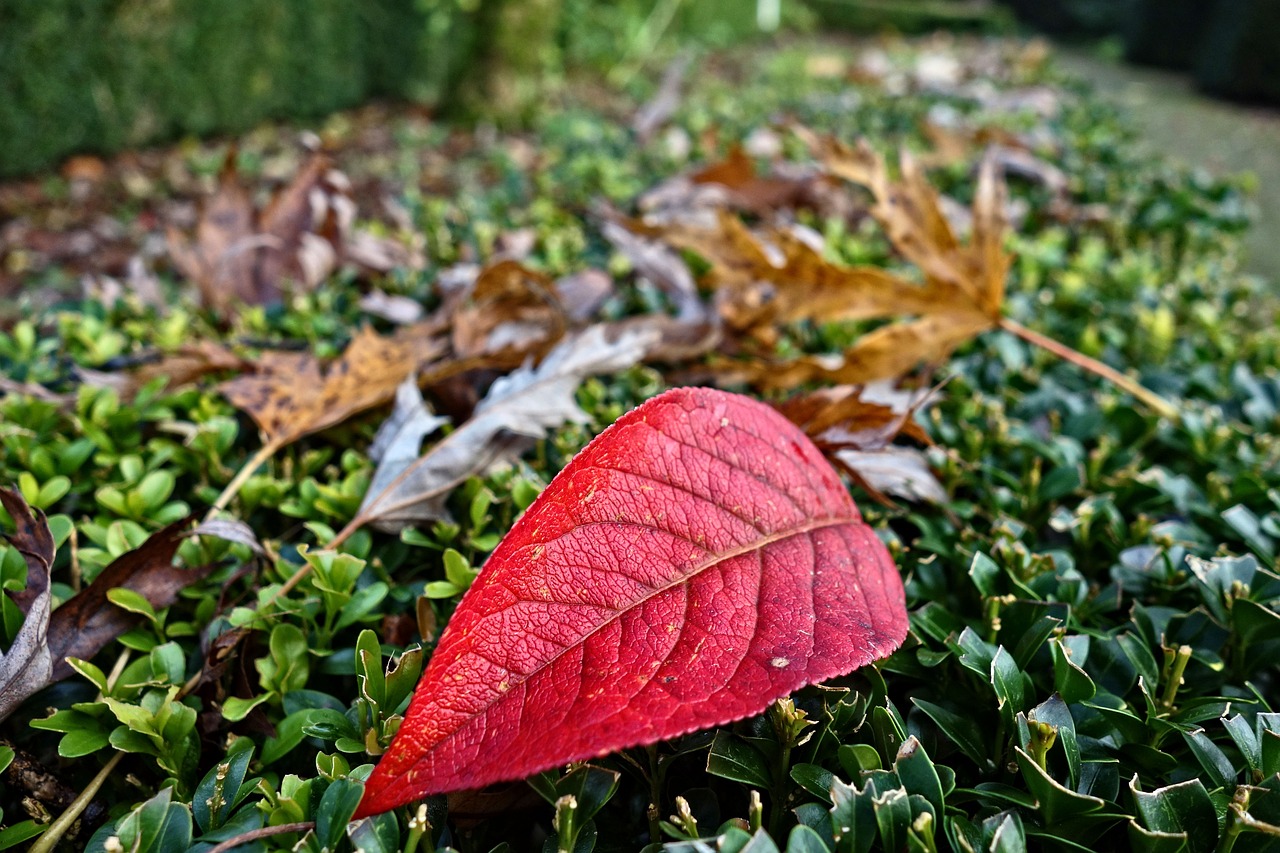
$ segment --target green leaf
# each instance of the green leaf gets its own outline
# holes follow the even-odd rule
[[[154,622],[156,615],[155,610],[149,601],[139,593],[131,589],[121,587],[108,590],[106,594],[107,599],[117,606],[129,612],[142,615]]]
[[[1132,849],[1141,853],[1180,853],[1188,849],[1188,840],[1186,832],[1161,832],[1150,830],[1139,825],[1136,820],[1130,820],[1128,827],[1128,836],[1130,845]]]
[[[943,786],[936,768],[934,764],[916,737],[913,735],[908,737],[899,750],[894,763],[894,769],[904,789],[910,794],[920,795],[929,802],[936,814],[940,815],[944,813],[944,795]]]
[[[1182,732],[1183,736],[1189,747],[1215,787],[1223,789],[1235,789],[1236,771],[1227,757],[1222,751],[1208,736],[1202,728],[1189,732]]]
[[[1186,833],[1189,853],[1208,853],[1215,848],[1218,838],[1217,814],[1212,801],[1200,780],[1194,779],[1161,788],[1149,793],[1138,790],[1136,776],[1130,784],[1139,815],[1146,828],[1161,833],[1175,834]]]
[[[264,703],[271,697],[267,694],[263,694],[246,699],[238,697],[228,697],[224,702],[222,708],[223,717],[228,721],[235,722],[242,720],[256,707]]]
[[[815,797],[829,804],[831,803],[830,791],[831,785],[835,778],[833,773],[818,765],[803,763],[797,763],[790,768],[790,777],[802,788]]]
[[[1241,714],[1237,714],[1230,718],[1223,717],[1222,721],[1229,735],[1235,743],[1251,769],[1260,771],[1262,767],[1262,760],[1261,745],[1252,725]]]
[[[749,785],[764,790],[771,789],[773,783],[769,763],[766,758],[755,746],[728,732],[721,730],[716,733],[708,755],[706,770],[712,775]]]
[[[316,825],[315,829],[316,837],[322,846],[334,851],[346,833],[347,826],[358,805],[363,794],[363,784],[348,779],[339,779],[330,783],[322,797],[315,816]]]
[[[973,719],[959,715],[939,705],[913,697],[912,702],[931,719],[939,728],[967,757],[984,770],[992,768],[992,763],[987,754],[981,731]]]
[[[1066,703],[1071,704],[1088,701],[1093,698],[1097,691],[1095,684],[1088,674],[1072,660],[1068,649],[1060,638],[1052,638],[1050,642],[1054,673],[1054,688]]]
[[[791,831],[788,837],[785,853],[831,853],[820,835],[810,827],[802,825],[796,825]]]
[[[233,753],[224,761],[212,767],[196,788],[192,801],[192,812],[197,825],[203,834],[220,829],[237,803],[240,790],[244,782],[253,753],[251,747]]]
[[[992,660],[989,674],[990,682],[998,698],[999,708],[1006,718],[1007,723],[1011,724],[1015,715],[1025,707],[1029,679],[1018,667],[1012,656],[1004,647],[1000,646]]]
[[[387,812],[364,819],[350,827],[348,831],[349,837],[354,847],[366,853],[398,853],[401,849],[401,836],[399,822],[394,812]]]
[[[1015,748],[1016,760],[1029,789],[1036,799],[1038,809],[1043,817],[1044,823],[1049,828],[1077,817],[1102,810],[1106,804],[1102,799],[1077,793],[1067,788],[1051,777],[1033,758],[1020,748]]]
[[[740,853],[780,853],[772,838],[762,829],[758,829],[745,846],[740,848]]]

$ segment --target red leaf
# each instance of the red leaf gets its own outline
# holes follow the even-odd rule
[[[567,465],[499,545],[447,626],[396,738],[368,781],[357,817],[383,812],[429,794],[472,788],[749,717],[803,686],[852,671],[893,651],[907,634],[903,586],[886,548],[865,523],[834,470],[802,432],[770,408],[749,398],[712,389],[688,388],[666,392],[620,418]]]

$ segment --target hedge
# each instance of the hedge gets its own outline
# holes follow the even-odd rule
[[[473,43],[464,32],[470,19],[452,3],[425,5],[414,0],[219,0],[9,0],[0,7],[0,77],[7,92],[0,99],[0,177],[14,176],[48,166],[73,152],[106,152],[188,134],[240,131],[269,118],[318,116],[377,95],[411,96],[425,100],[438,99]]]

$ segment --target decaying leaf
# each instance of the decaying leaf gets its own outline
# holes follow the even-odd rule
[[[89,659],[114,638],[137,625],[143,617],[125,610],[110,602],[106,595],[111,589],[124,588],[140,594],[156,611],[173,605],[182,589],[208,575],[215,565],[183,568],[173,565],[173,558],[186,533],[190,520],[182,520],[159,530],[137,548],[122,555],[111,563],[85,588],[53,612],[48,633],[49,647],[53,660],[52,680],[57,681],[70,676],[74,671],[66,661],[68,657]]]
[[[54,552],[53,540],[43,514],[31,510],[18,492],[0,487],[0,502],[15,522],[18,530],[9,540],[28,563],[27,587],[11,597],[27,616],[9,650],[0,655],[0,720],[6,717],[35,692],[74,673],[66,658],[90,659],[110,641],[138,624],[142,617],[118,607],[107,599],[108,590],[124,587],[140,595],[156,610],[170,606],[184,587],[207,576],[213,565],[182,570],[171,563],[190,521],[177,522],[155,533],[137,549],[127,552],[108,565],[91,584],[55,610],[51,609],[49,581]]]
[[[15,522],[16,530],[8,539],[10,545],[18,550],[27,564],[27,584],[23,590],[10,593],[12,599],[26,617],[8,650],[0,654],[0,720],[7,718],[30,696],[50,683],[54,660],[48,642],[51,603],[50,572],[54,556],[54,542],[42,511],[31,509],[16,490],[0,487],[0,503]]]
[[[429,794],[469,789],[752,716],[800,687],[849,672],[895,650],[908,631],[903,585],[887,550],[863,519],[835,472],[803,434],[764,403],[706,388],[681,388],[662,394],[617,420],[563,469],[500,543],[448,623],[392,745],[370,777],[356,817],[382,812]]]
[[[586,422],[587,416],[577,405],[573,396],[581,381],[590,375],[617,372],[640,362],[653,340],[653,333],[632,331],[609,340],[603,327],[595,326],[566,338],[535,367],[525,366],[495,381],[469,421],[406,466],[400,453],[386,455],[375,474],[374,482],[389,484],[377,492],[371,487],[352,526],[372,524],[382,530],[397,532],[412,524],[447,517],[443,503],[451,490],[467,478],[522,450],[527,440],[545,437],[547,431],[563,424]]]
[[[839,356],[810,356],[782,363],[759,362],[745,366],[746,376],[764,387],[785,388],[816,380],[844,383],[860,383],[903,376],[920,364],[938,364],[962,343],[1000,323],[1005,281],[1012,257],[1004,250],[1003,190],[990,160],[983,163],[973,206],[971,240],[965,245],[958,240],[939,207],[938,197],[911,156],[903,154],[900,180],[891,180],[883,159],[864,144],[854,148],[802,131],[830,173],[869,188],[875,201],[872,212],[897,250],[920,269],[925,280],[919,284],[875,268],[845,268],[830,264],[803,242],[782,232],[771,233],[761,245],[734,216],[722,216],[718,231],[666,234],[666,239],[705,255],[713,265],[713,276],[729,288],[722,312],[734,326],[759,330],[771,323],[802,319],[899,319],[865,334]],[[759,294],[760,280],[772,288]]]
[[[382,337],[366,326],[357,333],[340,357],[323,370],[313,354],[265,352],[257,363],[255,373],[243,375],[222,384],[219,389],[235,405],[249,414],[261,429],[265,442],[279,448],[305,435],[333,426],[354,414],[388,402],[394,397],[396,389],[407,376],[434,363],[449,350],[437,321],[429,320],[397,330],[394,335]]]
[[[682,51],[669,63],[664,72],[657,91],[653,97],[640,108],[632,118],[631,127],[640,145],[645,145],[662,126],[666,124],[679,107],[684,80],[692,61],[692,55],[687,51]]]
[[[474,283],[454,307],[452,319],[452,343],[454,355],[459,358],[486,356],[497,364],[508,360],[513,367],[529,355],[542,355],[563,335],[566,327],[565,312],[558,299],[554,285],[550,278],[513,260],[502,260],[483,269]]]
[[[113,388],[123,403],[131,401],[143,387],[160,378],[165,378],[164,391],[170,391],[193,382],[211,373],[245,370],[249,366],[249,362],[233,353],[225,347],[211,340],[181,346],[173,352],[144,357],[139,365],[128,370],[112,372],[79,368],[77,374],[83,383],[92,386]]]
[[[844,470],[872,497],[884,503],[891,503],[889,496],[940,503],[946,501],[946,493],[931,471],[925,454],[916,447],[893,445],[896,438],[905,435],[925,445],[931,444],[929,437],[914,420],[914,415],[928,404],[932,393],[897,390],[886,382],[866,386],[838,386],[796,396],[776,406],[779,412],[806,432],[827,457]]]
[[[168,234],[170,255],[180,272],[197,284],[204,304],[223,314],[233,302],[264,304],[280,300],[286,276],[300,282],[306,277],[298,255],[303,249],[303,237],[324,226],[332,210],[316,207],[325,200],[324,181],[331,164],[323,155],[314,155],[294,180],[260,213],[256,210],[250,193],[241,181],[236,168],[236,152],[234,147],[227,155],[218,179],[218,189],[203,208],[193,241],[172,227]],[[330,236],[336,239],[336,224],[330,221],[334,231]]]

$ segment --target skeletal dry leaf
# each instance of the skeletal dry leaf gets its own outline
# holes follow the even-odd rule
[[[578,406],[573,396],[581,382],[590,375],[618,372],[634,365],[643,358],[654,337],[652,331],[629,331],[610,339],[605,328],[597,325],[565,338],[536,367],[525,366],[495,381],[471,418],[421,456],[404,461],[402,454],[386,454],[374,476],[374,482],[388,484],[380,490],[370,489],[349,530],[368,524],[396,533],[409,525],[447,517],[443,501],[460,482],[525,449],[529,440],[545,437],[549,431],[566,423],[583,423],[588,417]]]
[[[265,443],[279,448],[305,435],[336,425],[354,414],[391,401],[400,383],[408,376],[439,361],[449,351],[438,321],[433,319],[399,329],[392,336],[381,336],[368,327],[360,329],[340,357],[324,368],[311,353],[265,352],[256,364],[257,370],[223,383],[219,388],[231,403],[250,415],[263,433]]]

